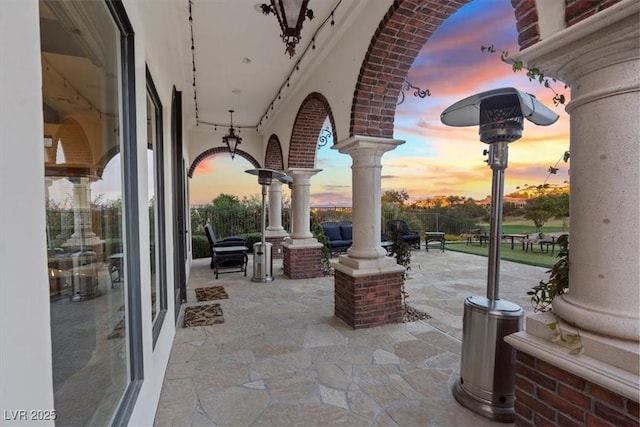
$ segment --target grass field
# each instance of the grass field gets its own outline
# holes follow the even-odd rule
[[[501,259],[525,264],[551,268],[557,261],[557,249],[555,254],[536,252],[525,252],[520,245],[516,244],[512,251],[510,243],[503,243],[501,247]],[[488,257],[488,246],[480,246],[477,242],[468,246],[465,241],[459,241],[457,242],[447,242],[444,249],[448,250],[466,253]]]
[[[506,217],[503,221],[502,227],[503,233],[512,234],[529,234],[537,232],[532,221],[517,217],[515,218]],[[568,231],[568,229],[563,228],[563,224],[562,220],[551,219],[542,227],[541,232],[553,232]],[[489,232],[489,223],[480,223],[479,225],[483,231]]]
[[[557,254],[557,248],[555,254],[536,252],[526,252],[522,250],[522,245],[515,244],[513,251],[510,244],[502,243],[501,250],[501,259],[531,265],[546,267],[550,268],[558,261]],[[532,221],[520,218],[504,218],[502,229],[505,234],[531,234],[536,232],[535,227]],[[445,248],[449,250],[488,257],[488,246],[481,246],[477,243],[468,246],[464,240],[455,242],[447,242]],[[550,220],[542,227],[541,232],[556,232],[565,231],[561,220]],[[489,224],[479,224],[483,231],[489,232]]]

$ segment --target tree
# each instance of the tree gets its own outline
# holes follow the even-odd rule
[[[516,203],[512,202],[504,202],[503,207],[503,214],[505,217],[508,216],[518,216],[522,214],[522,209]]]
[[[554,200],[554,218],[561,219],[568,218],[570,214],[569,195],[569,193],[564,193],[560,194],[554,195],[549,196]]]
[[[233,195],[222,193],[220,195],[213,199],[212,203],[216,209],[224,209],[235,208],[240,206],[240,202],[237,196]]]
[[[385,190],[381,197],[381,201],[383,205],[392,205],[398,207],[402,207],[406,201],[410,198],[408,194],[405,190],[396,191],[398,190]]]
[[[542,227],[549,219],[555,215],[556,209],[555,197],[548,195],[543,195],[527,200],[525,207],[525,212],[524,216],[525,218],[533,221],[538,233]]]

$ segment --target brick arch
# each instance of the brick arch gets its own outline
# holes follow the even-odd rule
[[[220,153],[230,153],[229,147],[215,147],[207,150],[202,153],[195,158],[190,167],[187,174],[189,178],[191,178],[198,164],[206,158],[213,155]],[[256,169],[261,167],[258,161],[252,156],[243,150],[237,149],[236,151],[236,155],[244,158],[250,162]]]
[[[353,97],[350,126],[350,136],[357,135],[392,138],[396,105],[403,82],[416,57],[427,40],[445,20],[470,0],[447,1],[439,0],[395,0],[380,23],[372,38],[361,67]]]
[[[392,138],[396,103],[404,80],[415,58],[424,44],[440,25],[454,13],[472,0],[395,0],[382,20],[372,38],[361,67],[353,98],[350,123],[350,136],[361,135]],[[515,16],[519,47],[524,49],[540,42],[539,16],[535,1],[529,0],[511,0]],[[564,20],[567,27],[571,26],[621,1],[622,0],[565,0]]]
[[[284,164],[282,152],[282,148],[279,140],[277,136],[274,134],[269,138],[266,150],[264,163],[266,168],[267,168],[279,171],[284,171]]]
[[[323,123],[328,115],[334,142],[338,140],[335,129],[335,123],[332,111],[326,98],[321,94],[317,92],[313,92],[308,95],[301,104],[295,119],[289,147],[288,167],[313,168],[315,164],[318,139]]]

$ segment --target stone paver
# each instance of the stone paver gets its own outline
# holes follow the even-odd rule
[[[334,316],[333,296],[334,278],[329,277],[291,281],[282,275],[281,262],[274,259],[275,281],[268,283],[251,282],[251,259],[247,277],[237,274],[226,274],[215,280],[207,259],[194,261],[188,287],[189,305],[196,304],[194,288],[208,286],[223,286],[230,298],[216,301],[223,309],[225,323],[204,327],[178,328],[155,420],[155,426],[350,426],[505,426],[474,414],[458,404],[450,392],[459,372],[464,301],[467,296],[486,294],[487,258],[453,252],[412,251],[412,271],[404,286],[409,295],[408,304],[433,316],[429,319],[354,331]],[[531,311],[526,291],[547,277],[546,268],[501,262],[500,298],[522,305],[526,313]]]

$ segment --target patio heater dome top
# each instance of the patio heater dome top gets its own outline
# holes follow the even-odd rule
[[[246,173],[258,176],[259,184],[264,185],[270,185],[273,179],[278,179],[286,175],[279,171],[271,169],[265,168],[259,168],[253,169],[245,170]]]
[[[550,109],[540,102],[532,95],[528,93],[520,91],[514,88],[507,87],[487,91],[476,94],[459,101],[450,106],[441,113],[441,123],[451,126],[457,127],[478,125],[481,124],[481,103],[487,99],[506,96],[513,96],[517,97],[522,115],[526,119],[538,125],[548,126],[556,122],[559,117],[557,113]]]

